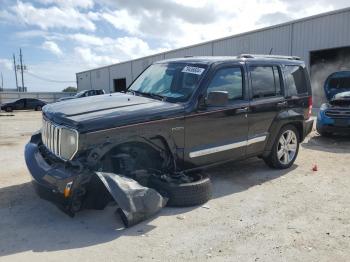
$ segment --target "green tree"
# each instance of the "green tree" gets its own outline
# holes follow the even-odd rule
[[[77,92],[77,88],[75,87],[70,86],[62,90],[62,92]]]

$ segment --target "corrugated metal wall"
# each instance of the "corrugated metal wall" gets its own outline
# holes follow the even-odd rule
[[[103,68],[77,74],[78,82],[78,90],[97,88],[102,88],[113,91],[113,79],[121,78],[125,78],[128,85],[148,66],[155,61],[171,58],[190,56],[209,56],[213,55],[218,56],[236,55],[244,53],[253,53],[268,54],[272,47],[272,53],[280,55],[293,55],[300,56],[309,66],[309,57],[310,51],[326,49],[339,47],[350,46],[350,9],[345,9],[335,12],[288,23],[278,26],[255,31],[184,48],[171,51]],[[107,72],[109,76],[106,82]],[[96,77],[100,74],[100,78]]]
[[[99,69],[92,71],[91,72],[91,88],[94,89],[105,89],[106,92],[110,91],[109,90],[109,68],[107,67]]]
[[[292,54],[302,57],[307,64],[309,64],[309,55],[310,51],[350,46],[350,11],[334,14],[298,22],[293,24],[292,50]]]

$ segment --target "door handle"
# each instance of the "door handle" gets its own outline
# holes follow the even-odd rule
[[[244,108],[240,108],[236,110],[236,113],[247,113],[249,111],[249,107],[242,107]]]
[[[288,104],[287,101],[282,101],[284,102],[279,102],[277,103],[277,107],[282,108],[287,107]]]

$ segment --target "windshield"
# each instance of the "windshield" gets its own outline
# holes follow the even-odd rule
[[[147,95],[165,100],[171,102],[183,102],[187,101],[197,87],[199,82],[207,67],[206,65],[200,64],[169,63],[167,64],[153,64],[142,73],[129,88],[128,91],[133,91],[142,95]]]
[[[82,91],[78,92],[75,96],[76,97],[80,97],[84,95],[86,91]]]
[[[350,91],[350,76],[348,77],[343,77],[335,78],[331,78],[329,82],[329,88],[334,89],[349,89]]]

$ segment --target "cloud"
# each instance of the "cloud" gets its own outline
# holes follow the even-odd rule
[[[45,30],[57,28],[82,29],[89,31],[95,31],[96,27],[87,14],[82,13],[75,9],[71,8],[60,8],[56,6],[52,6],[48,8],[35,8],[32,4],[19,1],[16,5],[11,8],[13,12],[17,16],[18,22],[27,25],[37,26],[42,29]]]
[[[262,15],[258,21],[257,20],[257,24],[269,25],[273,24],[277,24],[282,23],[287,21],[292,20],[292,17],[289,15],[285,13],[281,12],[273,12],[275,13],[270,13]]]
[[[97,67],[103,65],[111,64],[120,62],[119,61],[119,60],[110,56],[99,55],[93,52],[90,48],[86,47],[76,47],[74,50],[77,57],[79,59],[83,61],[87,64],[87,67]]]
[[[51,41],[45,41],[42,45],[41,47],[44,49],[49,51],[57,56],[61,56],[62,54],[62,52],[58,45],[55,42]]]
[[[167,50],[167,47],[155,48],[151,48],[148,43],[141,39],[136,37],[123,37],[114,39],[107,37],[101,38],[94,36],[83,34],[73,34],[66,37],[75,41],[79,46],[75,48],[75,52],[78,56],[78,59],[82,60],[90,67],[105,65],[109,63],[114,63],[140,57],[149,55]]]
[[[159,16],[166,20],[167,19],[171,19],[173,18],[180,19],[187,22],[197,24],[206,24],[210,23],[215,22],[220,14],[216,12],[215,4],[212,2],[204,2],[203,1],[204,5],[198,3],[197,6],[189,6],[182,3],[177,2],[170,0],[149,0],[145,1],[133,0],[103,0],[99,3],[103,3],[113,8],[116,8],[120,10],[125,10],[138,16],[147,14],[147,13]]]
[[[0,23],[9,23],[14,22],[12,23],[16,22],[16,16],[12,13],[7,10],[0,10]]]
[[[13,62],[11,60],[3,58],[0,58],[0,65],[1,65],[7,69],[8,70],[13,70]]]
[[[279,1],[287,6],[287,11],[290,12],[301,11],[302,13],[305,12],[310,14],[314,13],[314,14],[318,13],[320,9],[325,10],[332,10],[347,7],[349,7],[349,1],[347,0],[335,0],[331,1],[327,0],[310,0],[306,1],[302,0],[296,0],[292,1],[288,0],[279,0]]]
[[[189,45],[255,29],[263,25],[256,23],[260,16],[264,14],[271,13],[271,10],[284,10],[286,5],[278,1],[254,0],[235,2],[227,0],[221,0],[219,5],[217,1],[205,0],[201,1],[189,0],[185,2],[175,1],[142,1],[142,4],[136,4],[134,0],[129,1],[123,0],[118,0],[114,1],[104,0],[109,7],[114,6],[118,10],[104,10],[100,17],[111,24],[117,29],[125,32],[130,35],[139,37],[147,41],[161,42],[173,48]]]
[[[51,4],[55,4],[55,5],[67,8],[78,7],[87,9],[88,8],[93,8],[94,4],[94,1],[92,0],[36,0],[39,2],[46,5]]]

